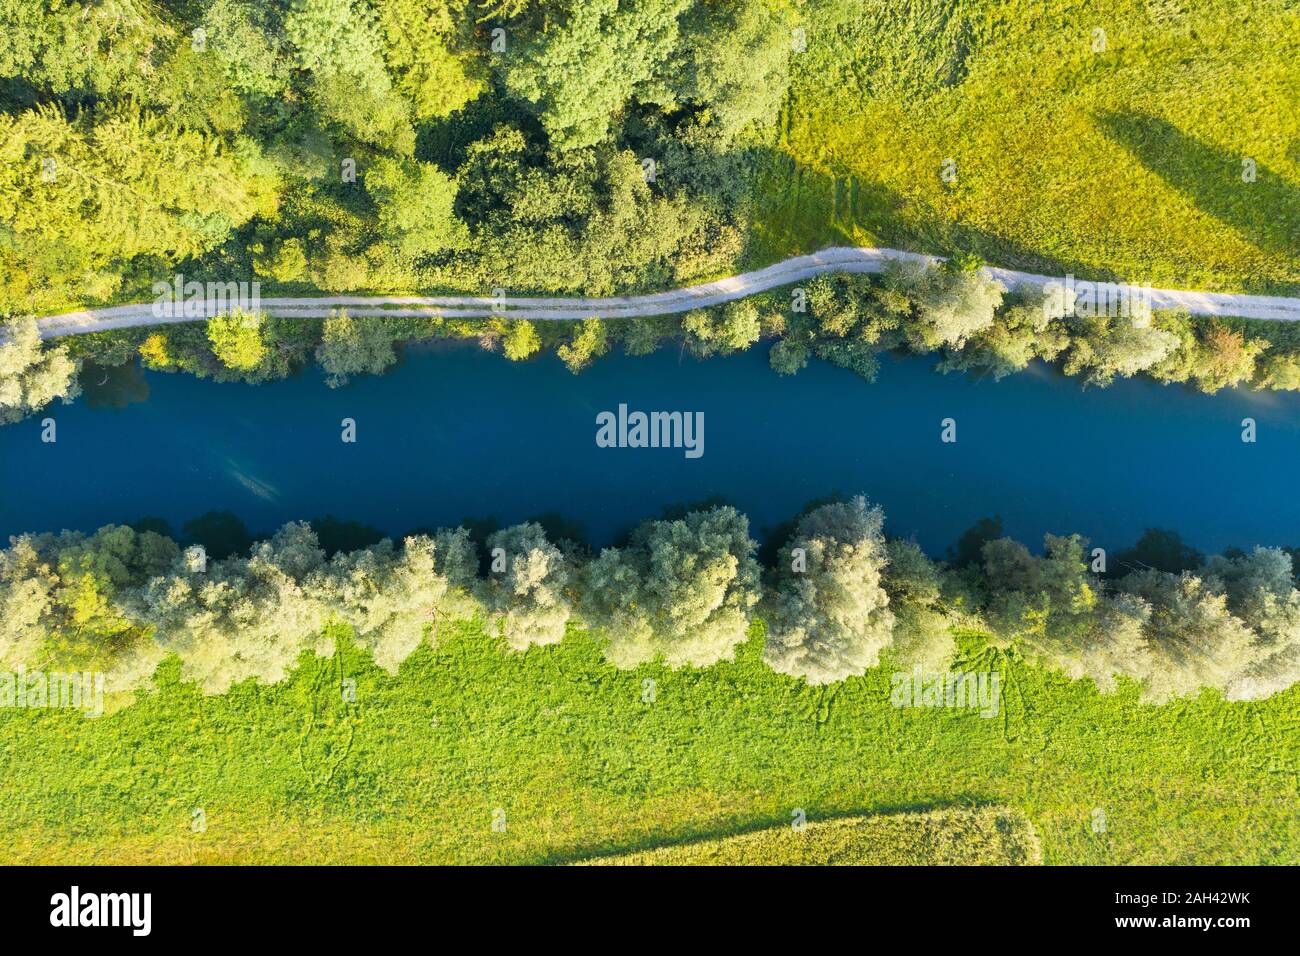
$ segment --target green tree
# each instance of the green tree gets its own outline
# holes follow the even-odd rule
[[[1070,375],[1082,375],[1086,383],[1102,386],[1109,384],[1116,376],[1127,377],[1157,366],[1179,347],[1178,335],[1152,324],[1144,326],[1135,323],[1127,316],[1072,317],[1068,321],[1070,332],[1070,344],[1064,355],[1064,371]]]
[[[250,313],[239,309],[210,318],[207,323],[207,332],[213,353],[224,366],[232,371],[244,373],[254,372],[263,366],[268,357],[269,351],[264,335],[265,316],[260,313]]]
[[[759,339],[761,332],[761,326],[758,307],[751,297],[730,302],[717,309],[695,309],[687,313],[683,320],[683,326],[689,335],[692,349],[705,357],[716,353],[726,354],[745,349]]]
[[[861,496],[848,501],[824,505],[803,516],[778,559],[776,589],[768,622],[765,659],[775,671],[804,678],[810,685],[830,683],[861,674],[878,663],[880,653],[891,641],[894,619],[882,581],[887,555],[882,533],[883,513],[877,508],[870,508]]]
[[[1150,610],[1142,630],[1153,659],[1146,675],[1144,698],[1157,703],[1198,693],[1202,688],[1227,689],[1235,678],[1259,659],[1255,633],[1229,611],[1227,596],[1218,589],[1215,582],[1189,572],[1178,575],[1148,569],[1128,575],[1120,583],[1121,591],[1140,599]]]
[[[233,557],[197,568],[185,564],[171,574],[152,578],[140,593],[139,602],[141,618],[156,629],[155,637],[162,650],[180,655],[182,678],[196,683],[204,694],[224,694],[233,684],[250,679],[269,684],[281,681],[305,651],[328,656],[334,645],[323,629],[329,611],[308,580],[324,566],[324,556],[309,525],[297,523],[285,525],[270,540],[255,544],[249,558]]]
[[[384,40],[383,55],[395,79],[397,90],[412,104],[415,120],[424,120],[448,116],[478,96],[486,86],[486,68],[481,54],[476,56],[469,48],[466,24],[470,18],[466,0],[373,0]]]
[[[762,2],[738,4],[696,3],[682,19],[683,33],[681,57],[683,68],[666,77],[677,97],[691,105],[693,112],[689,137],[728,146],[746,126],[771,124],[776,119],[788,85],[792,18],[780,5]]]
[[[956,643],[942,596],[943,573],[914,542],[891,540],[886,543],[886,564],[883,583],[894,619],[894,628],[890,652],[893,663],[902,669],[920,668],[923,673],[939,673],[948,669],[956,653]]]
[[[260,213],[273,214],[278,181],[264,169],[255,146],[247,141],[234,150],[210,134],[179,126],[127,103],[71,118],[48,104],[16,115],[0,114],[0,233],[6,234],[8,254],[0,258],[0,311],[29,311],[81,297],[88,287],[103,290],[107,273],[110,288],[129,260],[150,255],[172,262],[200,255],[222,244],[233,229]]]
[[[1213,557],[1206,573],[1212,587],[1225,593],[1229,610],[1255,633],[1251,656],[1228,682],[1225,693],[1230,700],[1260,700],[1300,682],[1300,591],[1296,590],[1292,556],[1282,549],[1257,547],[1249,554]]]
[[[1263,356],[1260,368],[1259,383],[1260,387],[1278,390],[1300,390],[1300,354],[1281,351],[1269,351]]]
[[[147,0],[97,0],[93,3],[75,3],[64,0],[0,0],[0,77],[21,78],[51,93],[92,91],[107,95],[137,95],[147,90],[159,50],[175,42],[177,32],[163,21],[157,6]]]
[[[258,274],[269,277],[280,283],[289,283],[302,280],[306,275],[308,263],[302,238],[293,237],[275,243],[269,253],[260,247],[254,249],[253,265]]]
[[[397,360],[394,345],[396,333],[384,319],[375,317],[353,318],[340,309],[324,321],[322,341],[316,350],[316,358],[327,374],[326,383],[332,388],[346,384],[351,376],[361,374],[381,374]]]
[[[753,557],[755,543],[749,538],[747,519],[728,506],[690,513],[675,521],[646,521],[634,531],[627,548],[605,550],[587,565],[583,590],[583,618],[602,630],[607,642],[604,656],[618,667],[629,668],[660,657],[670,666],[705,666],[727,658],[746,637],[749,614],[758,599],[759,567]]]
[[[557,354],[572,373],[577,374],[591,364],[593,360],[606,352],[608,348],[607,330],[603,322],[597,318],[588,318],[580,322],[571,341],[559,347]]]
[[[365,177],[366,189],[377,205],[380,226],[404,254],[413,257],[463,247],[468,241],[468,231],[454,211],[457,187],[455,181],[432,165],[415,161],[380,158],[374,162]]]
[[[505,356],[512,361],[522,361],[534,354],[541,348],[541,343],[534,323],[528,320],[519,319],[506,323],[503,346]]]
[[[383,60],[381,30],[371,6],[359,0],[292,0],[284,18],[284,32],[298,67],[311,75],[309,87],[314,103],[322,116],[339,125],[358,140],[409,155],[413,152],[415,141],[408,104],[395,91]]]
[[[16,422],[46,406],[57,398],[69,403],[81,393],[77,379],[79,363],[70,358],[64,346],[42,348],[37,322],[34,318],[26,317],[0,324],[0,425]]]
[[[464,530],[407,537],[399,551],[388,538],[371,547],[336,555],[323,575],[309,583],[334,616],[350,625],[358,642],[372,653],[378,666],[395,675],[400,665],[428,635],[432,641],[444,622],[473,614],[474,604],[469,594],[477,562],[469,535]]]
[[[598,144],[609,135],[611,124],[634,97],[644,102],[671,104],[675,97],[661,77],[674,68],[673,55],[680,41],[679,18],[691,0],[558,0],[547,12],[547,29],[523,37],[509,49],[505,81],[510,92],[536,105],[553,146],[564,151]]]
[[[1073,678],[1090,677],[1102,691],[1114,690],[1116,675],[1126,675],[1140,681],[1147,677],[1153,667],[1142,631],[1150,613],[1145,605],[1129,596],[1107,597],[1083,556],[1086,543],[1082,538],[1046,535],[1046,555],[1034,556],[1022,545],[1009,539],[992,540],[983,547],[983,572],[990,600],[985,614],[989,625],[1003,642],[1013,642],[1027,656],[1061,670]]]
[[[916,319],[904,326],[907,337],[914,350],[927,351],[942,347],[961,348],[970,337],[992,325],[996,309],[1002,304],[1003,288],[977,268],[976,264],[950,261],[928,266],[911,263],[892,265],[885,274],[885,283],[889,289],[907,297],[915,307]]]
[[[526,523],[495,532],[486,540],[494,565],[482,589],[484,605],[508,645],[515,650],[526,650],[529,646],[554,644],[562,640],[573,609],[567,592],[570,582],[570,565],[558,547],[548,541],[544,529],[537,523]],[[497,572],[495,563],[500,558],[505,567]]]

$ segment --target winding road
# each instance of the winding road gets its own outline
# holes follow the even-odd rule
[[[650,294],[605,298],[429,296],[343,296],[259,299],[258,308],[267,313],[283,317],[322,318],[343,307],[354,317],[396,317],[405,316],[478,318],[493,317],[536,320],[571,320],[592,317],[611,319],[681,313],[695,308],[719,304],[826,273],[880,273],[890,262],[937,262],[940,258],[888,248],[831,247],[809,255],[794,257],[765,268],[677,290]],[[1149,294],[1154,309],[1183,308],[1196,315],[1227,316],[1276,321],[1300,321],[1300,298],[1179,290],[1152,289]],[[75,311],[37,319],[42,339],[118,329],[195,321],[213,313],[202,309],[196,314],[169,316],[156,314],[154,302]],[[988,266],[984,271],[1007,288],[1038,287],[1064,279]]]

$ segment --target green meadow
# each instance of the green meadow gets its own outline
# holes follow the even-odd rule
[[[305,657],[291,679],[277,686],[238,685],[225,696],[209,697],[178,681],[175,661],[162,666],[155,690],[98,718],[48,710],[0,711],[0,860],[11,863],[100,862],[565,863],[789,825],[798,809],[811,824],[848,816],[957,808],[1006,808],[1030,821],[1046,864],[1300,863],[1300,739],[1296,687],[1262,702],[1229,704],[1213,693],[1161,706],[1140,704],[1133,686],[1102,697],[1089,682],[1071,682],[967,636],[957,670],[999,672],[1002,702],[996,718],[957,708],[899,708],[890,704],[890,666],[819,690],[770,671],[761,661],[761,623],[735,660],[704,669],[620,671],[603,662],[596,642],[575,629],[561,645],[511,654],[475,626],[464,626],[423,647],[390,677],[344,639],[333,658]]]
[[[1300,9],[1285,0],[922,0],[904,5],[886,0],[828,0],[803,7],[807,49],[793,58],[794,75],[777,145],[756,183],[757,218],[750,250],[754,261],[769,261],[831,243],[896,246],[940,253],[972,252],[1000,266],[1174,286],[1253,291],[1300,290]]]

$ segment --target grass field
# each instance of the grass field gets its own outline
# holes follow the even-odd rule
[[[1300,58],[1300,9],[1285,0],[985,0],[811,0],[804,8],[807,51],[794,57],[796,73],[778,145],[757,185],[758,216],[750,258],[761,263],[831,243],[898,246],[933,252],[971,251],[998,265],[1176,287],[1286,291],[1300,289]],[[1243,182],[1245,159],[1253,160],[1255,181]]]
[[[307,659],[288,682],[267,688],[241,684],[224,697],[204,698],[165,665],[156,694],[97,719],[56,711],[0,711],[0,862],[503,862],[560,863],[788,825],[796,808],[810,820],[960,806],[1013,808],[1033,823],[1045,863],[1300,863],[1300,687],[1261,703],[1226,703],[1212,695],[1159,707],[1139,704],[1131,687],[1109,697],[966,640],[962,669],[1000,671],[1003,707],[995,719],[964,709],[892,707],[888,666],[827,689],[813,690],[762,665],[760,626],[736,660],[708,669],[618,671],[603,663],[595,642],[576,632],[560,645],[511,656],[472,626],[444,636],[437,648],[423,647],[391,678],[345,642],[333,659]],[[355,703],[340,691],[348,678],[356,681]]]
[[[715,839],[589,861],[601,865],[1027,865],[1041,862],[1041,850],[1030,823],[1016,811],[993,807],[854,817],[805,824],[801,830],[789,825]]]

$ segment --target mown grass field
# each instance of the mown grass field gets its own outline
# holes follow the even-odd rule
[[[801,827],[786,825],[725,837],[592,860],[597,865],[991,865],[1030,865],[1041,862],[1041,851],[1031,825],[1021,814],[1001,807],[947,809],[922,813],[904,813],[845,818],[805,824]]]
[[[939,253],[970,251],[997,265],[1177,287],[1285,291],[1300,290],[1300,53],[1300,9],[1285,0],[1003,0],[811,0],[803,9],[808,50],[794,57],[795,74],[778,145],[757,185],[758,213],[750,258],[764,262],[832,243],[898,246]],[[1253,160],[1255,181],[1243,182],[1245,159]],[[955,177],[942,175],[948,159]]]
[[[391,678],[347,645],[330,660],[307,659],[289,682],[269,687],[241,685],[224,697],[204,698],[165,666],[158,693],[94,720],[69,712],[0,710],[0,862],[562,863],[786,825],[797,808],[812,822],[848,816],[961,806],[1013,808],[1033,823],[1047,863],[1300,863],[1300,688],[1260,703],[1226,703],[1212,695],[1159,707],[1138,704],[1133,687],[1108,697],[965,640],[964,669],[1002,672],[1002,713],[989,720],[968,709],[899,709],[890,704],[888,666],[828,689],[812,690],[763,666],[758,625],[736,660],[708,669],[618,671],[602,662],[595,642],[578,632],[558,646],[511,656],[472,626],[444,636],[436,648],[423,647]],[[346,702],[340,687],[355,679],[355,703]]]

